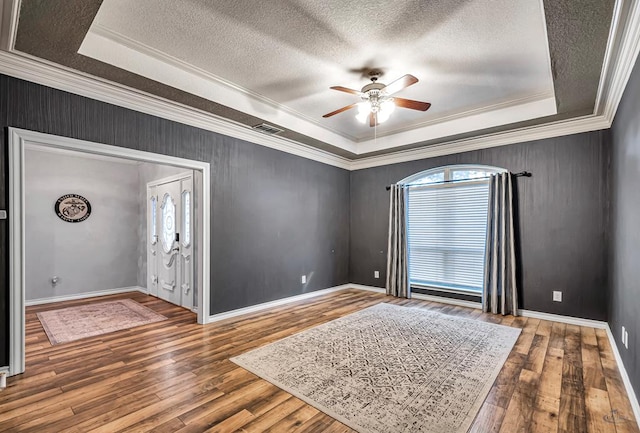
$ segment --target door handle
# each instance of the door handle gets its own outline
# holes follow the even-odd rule
[[[175,247],[171,250],[174,252],[176,252],[180,250],[180,247],[178,246],[176,247]]]

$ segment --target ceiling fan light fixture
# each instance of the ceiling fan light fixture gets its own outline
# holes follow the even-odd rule
[[[358,112],[355,118],[362,123],[369,123],[369,126],[374,127],[378,124],[387,121],[397,105],[400,107],[415,110],[424,111],[428,110],[431,105],[431,103],[393,97],[392,95],[418,82],[417,78],[409,74],[407,74],[388,85],[377,82],[379,75],[377,74],[371,77],[372,83],[365,85],[360,91],[340,86],[332,86],[331,89],[360,96],[361,102],[348,105],[322,116],[325,118],[331,117],[353,108],[358,108]]]

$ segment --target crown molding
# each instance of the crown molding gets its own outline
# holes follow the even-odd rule
[[[551,123],[465,139],[451,141],[415,149],[354,160],[350,164],[350,170],[356,170],[404,162],[478,150],[526,142],[561,136],[610,128],[610,123],[602,116],[595,116],[591,115],[564,121]]]
[[[19,16],[20,0],[0,0],[0,49],[5,50],[9,50],[13,49]]]
[[[146,56],[202,79],[207,80],[210,86],[221,86],[243,95],[244,99],[251,100],[251,105],[262,104],[271,109],[286,113],[315,125],[325,131],[335,134],[355,143],[357,138],[327,127],[319,120],[313,118],[249,89],[245,88],[171,55],[98,24],[94,23],[89,30],[78,52],[89,57],[94,57],[85,44],[90,39],[97,37],[123,47],[142,56]],[[344,143],[344,149],[353,153],[357,152],[354,145],[348,146]],[[277,123],[278,119],[263,119],[269,122]],[[231,105],[221,101],[225,105]]]
[[[617,0],[610,34],[607,46],[595,109],[595,114],[601,114],[612,124],[618,107],[640,51],[640,0],[627,0],[630,5],[626,21],[623,26],[622,10],[626,0]]]
[[[608,41],[593,115],[576,118],[467,139],[445,142],[430,146],[353,160],[349,169],[356,170],[476,150],[543,139],[611,128],[619,104],[640,51],[640,0],[616,0],[610,33]],[[629,1],[629,11],[627,15],[623,15],[625,1]]]
[[[640,0],[617,0],[603,65],[594,114],[577,118],[459,140],[454,140],[420,148],[351,160],[316,148],[277,136],[268,136],[253,130],[246,126],[212,114],[55,64],[20,53],[0,51],[0,73],[123,107],[254,143],[316,161],[348,170],[355,170],[488,148],[598,130],[610,128],[640,50]],[[2,0],[3,11],[12,10],[12,18],[9,23],[11,31],[10,40],[15,40],[18,0]],[[1,31],[5,32],[7,22],[4,12]],[[629,2],[628,14],[623,14],[625,1]]]
[[[282,137],[265,135],[248,127],[197,109],[92,76],[20,53],[0,51],[0,73],[82,96],[163,118],[247,141],[316,161],[346,169],[350,169],[350,160]]]
[[[329,128],[320,121],[270,99],[237,85],[189,63],[94,22],[84,39],[78,53],[131,72],[251,115],[355,154],[363,154],[379,151],[393,152],[407,145],[492,127],[556,114],[557,110],[552,78],[550,71],[546,91],[534,94],[529,94],[460,112],[385,133],[373,139],[369,130],[365,136],[357,137]]]

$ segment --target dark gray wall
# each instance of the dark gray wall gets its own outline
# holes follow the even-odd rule
[[[385,282],[389,198],[384,186],[426,169],[452,164],[483,164],[501,167],[514,172],[526,170],[534,173],[532,178],[518,178],[517,184],[521,254],[521,308],[557,314],[601,320],[606,320],[607,247],[606,234],[607,221],[608,163],[607,131],[601,131],[488,149],[355,171],[351,173],[350,282],[382,287]],[[562,290],[563,303],[552,302],[552,290]],[[380,270],[380,279],[373,279],[375,270]]]
[[[624,364],[636,393],[640,390],[640,306],[640,63],[637,62],[618,109],[612,128],[612,160],[611,245],[609,322]],[[629,334],[629,349],[625,348],[621,340],[621,326],[626,326]]]
[[[211,314],[342,284],[348,282],[349,202],[349,173],[344,170],[243,141],[9,77],[0,76],[0,125],[3,129],[0,171],[0,208],[6,208],[7,196],[6,126],[10,126],[191,159],[210,162],[212,171],[212,200]],[[7,264],[6,221],[0,221],[0,240],[3,244],[0,254],[0,280],[3,284],[0,296],[0,317],[7,318],[8,291],[6,286]],[[3,340],[0,351],[0,365],[6,365],[8,354],[6,320],[0,320]],[[301,274],[312,275],[306,286],[300,283]]]

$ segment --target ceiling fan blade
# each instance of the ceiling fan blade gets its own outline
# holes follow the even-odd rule
[[[373,127],[377,125],[377,117],[375,113],[373,112],[371,112],[369,116],[369,123],[370,127]]]
[[[359,90],[350,89],[345,87],[339,86],[333,86],[329,88],[331,89],[348,93],[358,95],[362,95],[362,92],[358,91]]]
[[[396,106],[415,110],[424,111],[428,110],[431,105],[430,103],[412,100],[401,98],[394,97],[393,99],[396,105]]]
[[[419,80],[415,77],[409,74],[408,74],[391,83],[382,89],[380,90],[389,95],[393,94],[397,92],[418,82]]]
[[[327,118],[335,115],[350,109],[355,107],[358,104],[354,103],[346,106],[334,111],[327,114],[323,115],[324,118]]]

